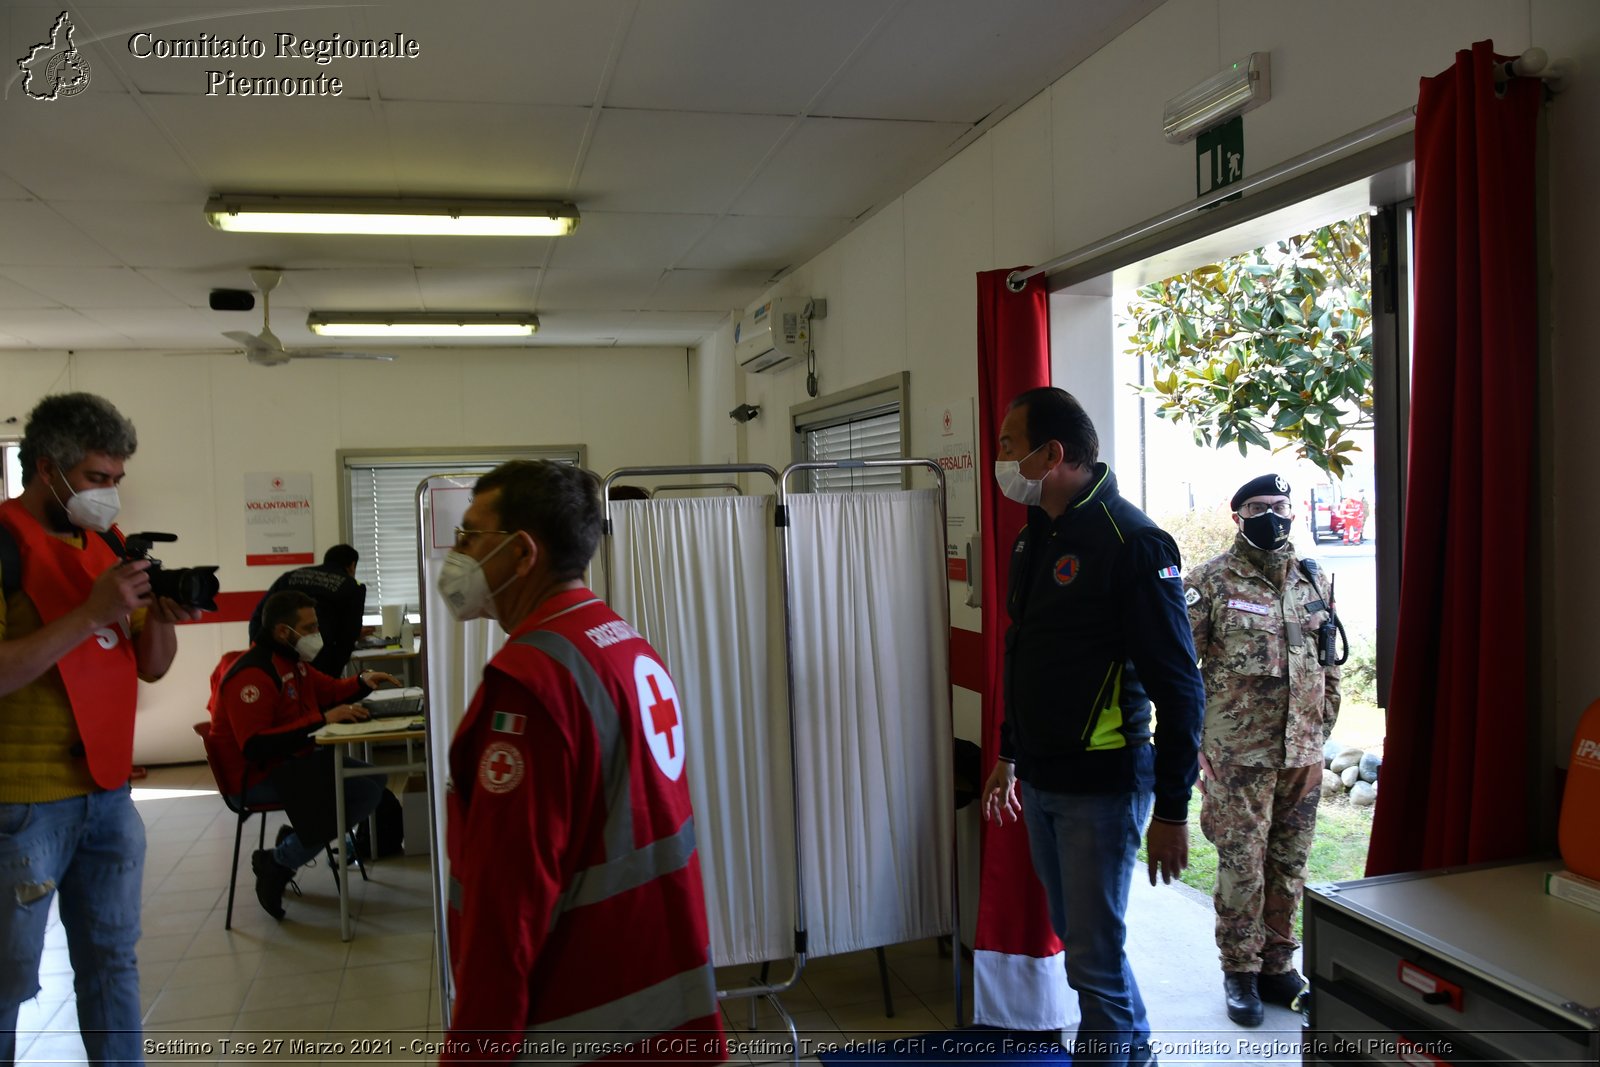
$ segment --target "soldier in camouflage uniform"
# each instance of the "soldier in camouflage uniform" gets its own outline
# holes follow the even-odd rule
[[[1338,667],[1319,664],[1315,637],[1327,614],[1326,593],[1299,565],[1288,535],[1293,516],[1287,481],[1267,474],[1243,485],[1230,502],[1239,532],[1231,549],[1189,571],[1184,595],[1207,698],[1202,750],[1202,832],[1218,849],[1215,934],[1223,966],[1228,1017],[1240,1025],[1255,1026],[1263,1020],[1263,1001],[1290,1006],[1306,986],[1293,967],[1294,917],[1299,906],[1320,795],[1323,746],[1331,732],[1340,702]]]

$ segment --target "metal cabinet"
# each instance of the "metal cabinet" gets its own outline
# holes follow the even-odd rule
[[[1561,866],[1552,859],[1310,885],[1305,896],[1305,962],[1315,990],[1304,1047],[1304,1064],[1600,1064],[1600,913],[1544,894],[1544,874]]]

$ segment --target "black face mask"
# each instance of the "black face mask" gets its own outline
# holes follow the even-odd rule
[[[1269,511],[1263,515],[1241,519],[1241,531],[1247,540],[1256,547],[1269,551],[1281,548],[1288,542],[1292,519],[1278,516]]]

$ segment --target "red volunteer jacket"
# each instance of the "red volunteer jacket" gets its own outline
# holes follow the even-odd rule
[[[258,643],[236,661],[222,680],[210,730],[227,765],[225,787],[236,793],[241,792],[246,770],[245,747],[257,736],[282,735],[286,741],[295,734],[303,735],[323,725],[322,709],[352,701],[369,691],[357,678],[335,679],[294,658]],[[267,767],[281,762],[281,758],[267,761]],[[258,778],[261,767],[257,765],[252,776]]]
[[[493,659],[451,745],[448,843],[451,871],[450,946],[456,986],[453,1026],[442,1059],[445,1063],[530,1056],[581,1061],[608,1058],[720,1061],[724,1058],[685,762],[685,735],[675,687],[652,647],[587,588],[552,596],[521,624]]]

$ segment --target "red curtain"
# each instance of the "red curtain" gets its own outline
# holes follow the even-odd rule
[[[978,273],[979,477],[982,537],[982,768],[986,777],[997,761],[1002,710],[1002,668],[1008,619],[1005,608],[1009,561],[1013,540],[1025,521],[1025,508],[1001,495],[992,476],[999,428],[1010,400],[1023,390],[1050,384],[1048,302],[1042,276],[1034,276],[1020,293],[1007,289],[1008,269]],[[1020,822],[1001,826],[984,823],[975,949],[980,953],[975,969],[978,988],[976,1022],[1019,1029],[1046,1029],[1069,1022],[1055,1017],[1065,997],[1065,974],[1059,960],[1051,967],[1032,965],[1062,951],[1051,929],[1043,890],[1033,872],[1025,829]],[[986,970],[985,952],[1019,959]]]
[[[1518,857],[1530,849],[1527,760],[1530,745],[1525,630],[1530,533],[1537,508],[1532,493],[1537,338],[1534,167],[1536,121],[1543,90],[1537,79],[1514,79],[1496,88],[1494,47],[1486,40],[1459,54],[1452,69],[1422,81],[1416,123],[1416,289],[1412,397],[1399,620],[1385,753],[1367,871],[1372,875]]]

